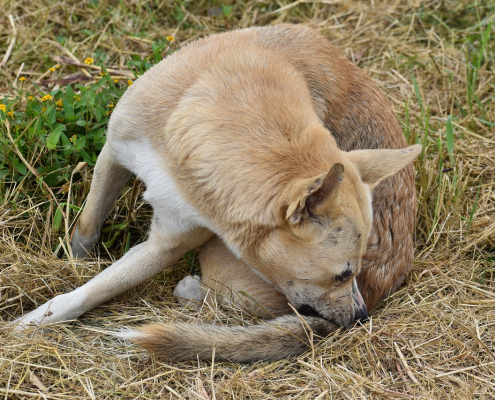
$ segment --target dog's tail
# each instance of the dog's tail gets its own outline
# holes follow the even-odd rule
[[[141,347],[163,359],[174,361],[181,361],[212,358],[240,362],[249,362],[265,360],[270,361],[301,354],[309,349],[311,344],[317,342],[339,328],[334,324],[318,317],[299,317],[295,315],[290,315],[277,318],[262,324],[243,327],[228,327],[209,324],[195,325],[184,323],[158,324],[146,325],[139,329],[120,332],[115,335],[120,338],[129,340]]]

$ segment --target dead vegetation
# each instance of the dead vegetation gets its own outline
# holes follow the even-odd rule
[[[0,397],[68,399],[81,398],[293,398],[308,399],[341,398],[494,398],[495,392],[495,110],[494,93],[495,7],[488,2],[448,1],[353,2],[349,1],[225,1],[101,1],[5,0],[0,21],[0,94],[11,96],[22,74],[34,90],[35,82],[52,79],[47,85],[61,85],[59,81],[87,76],[80,66],[64,64],[54,72],[49,69],[63,56],[81,64],[86,57],[107,56],[106,64],[125,74],[130,54],[150,55],[152,43],[171,34],[180,46],[200,36],[239,27],[282,22],[304,23],[317,29],[372,76],[393,104],[409,141],[425,144],[425,155],[417,162],[419,206],[417,232],[417,260],[406,286],[376,308],[369,324],[334,334],[299,358],[249,365],[215,362],[168,365],[106,334],[122,327],[155,320],[247,324],[259,322],[235,309],[184,310],[173,299],[172,289],[180,278],[198,267],[191,253],[175,269],[88,313],[73,323],[23,335],[13,333],[4,323],[55,296],[84,283],[121,254],[124,246],[116,242],[108,251],[101,245],[101,257],[89,262],[69,261],[63,254],[67,238],[51,229],[54,210],[50,197],[32,177],[16,182],[0,182],[0,305],[2,324],[0,340]],[[150,209],[135,197],[137,186],[130,185],[119,200],[107,226],[131,220],[133,242],[145,234]],[[89,187],[90,172],[74,175],[71,203],[81,205]],[[52,188],[60,199],[67,195]]]

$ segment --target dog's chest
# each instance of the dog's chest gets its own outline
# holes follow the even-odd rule
[[[190,204],[185,200],[174,179],[166,167],[166,160],[157,154],[150,142],[142,138],[138,140],[114,140],[110,143],[119,162],[131,171],[145,183],[146,189],[142,197],[153,207],[154,212],[153,225],[167,235],[172,235],[185,233],[199,226],[209,227],[205,218]]]

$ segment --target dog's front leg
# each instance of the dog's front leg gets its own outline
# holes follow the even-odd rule
[[[85,312],[139,284],[143,283],[174,263],[186,252],[200,245],[209,239],[213,235],[208,230],[200,228],[172,240],[152,231],[147,241],[134,247],[119,260],[78,289],[66,294],[59,295],[31,312],[15,320],[12,324],[16,325],[16,329],[23,329],[29,324],[44,324],[71,320],[76,318]]]

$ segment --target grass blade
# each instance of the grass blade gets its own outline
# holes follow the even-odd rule
[[[454,164],[454,136],[452,124],[452,117],[450,114],[447,118],[446,123],[446,136],[447,150],[450,160],[451,163]]]

